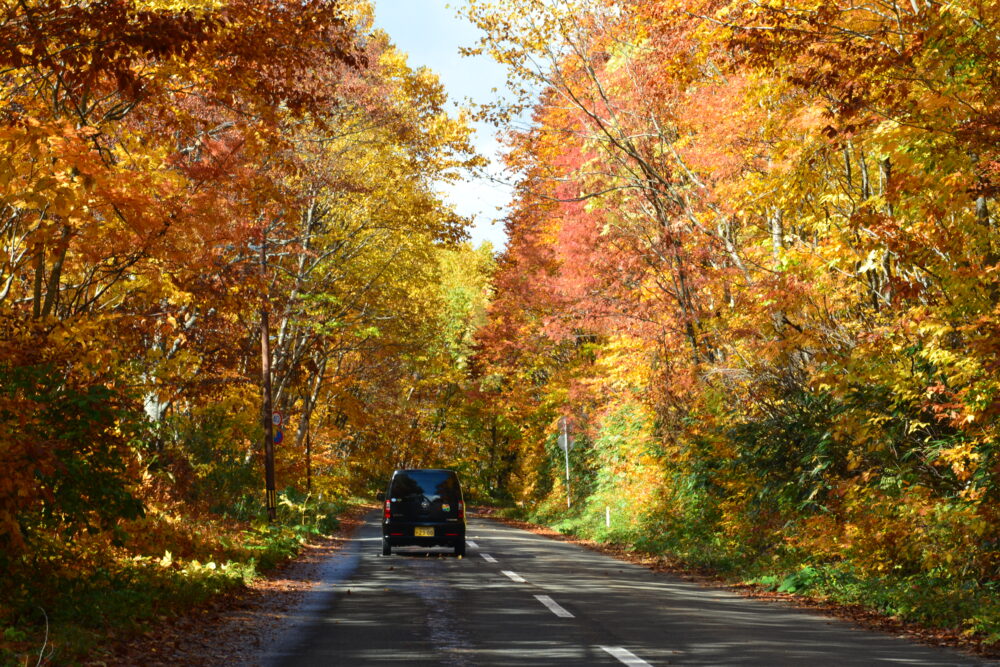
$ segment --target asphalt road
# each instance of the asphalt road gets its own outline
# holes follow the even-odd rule
[[[956,652],[918,645],[902,639],[859,629],[838,620],[705,587],[616,560],[569,543],[555,541],[491,521],[476,519],[469,521],[467,557],[458,559],[445,549],[397,548],[390,557],[382,557],[378,516],[373,513],[330,570],[322,598],[313,603],[268,658],[271,666],[355,665],[435,666],[662,665],[966,665],[989,664]]]

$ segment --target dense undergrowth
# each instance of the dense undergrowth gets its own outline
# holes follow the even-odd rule
[[[972,535],[959,498],[931,503],[930,494],[912,484],[886,485],[863,494],[862,506],[853,506],[850,500],[831,495],[822,503],[789,503],[778,485],[752,490],[760,496],[752,499],[728,485],[720,461],[709,478],[701,469],[651,456],[658,445],[640,408],[631,404],[608,416],[594,438],[579,437],[571,456],[573,506],[567,510],[565,488],[558,476],[547,494],[509,510],[508,514],[586,539],[623,546],[633,551],[664,556],[686,568],[712,572],[726,580],[757,585],[768,590],[797,594],[866,608],[901,620],[958,632],[992,645],[1000,641],[1000,583],[991,575],[995,553],[987,534]],[[548,450],[550,470],[561,472],[563,454],[551,442]],[[744,461],[739,474],[751,475],[753,471]]]
[[[247,497],[228,512],[197,512],[178,503],[148,507],[144,517],[120,523],[116,542],[108,544],[105,534],[83,535],[68,543],[56,534],[35,542],[31,554],[12,564],[11,575],[0,583],[0,665],[47,664],[69,664],[99,657],[101,646],[109,640],[144,632],[158,621],[209,600],[212,596],[244,587],[265,572],[296,555],[307,539],[331,532],[339,524],[338,516],[349,504],[344,499],[329,500],[307,496],[290,489],[280,493],[278,522],[268,524],[265,511],[258,499]]]

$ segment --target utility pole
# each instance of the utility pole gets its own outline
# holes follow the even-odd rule
[[[269,297],[266,283],[267,273],[266,232],[262,232],[261,243],[261,258],[262,276],[265,282],[264,295],[260,310],[261,326],[261,365],[263,398],[262,419],[264,430],[265,476],[266,502],[268,520],[272,522],[276,520],[276,496],[274,446],[273,416],[271,392],[271,358],[269,346]]]

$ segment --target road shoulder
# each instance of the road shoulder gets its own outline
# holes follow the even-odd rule
[[[331,565],[341,555],[364,520],[364,516],[376,509],[374,505],[355,505],[340,516],[340,526],[334,534],[308,542],[296,558],[269,572],[246,588],[216,597],[207,604],[195,607],[180,615],[163,620],[153,628],[141,635],[117,642],[108,647],[108,653],[91,664],[112,665],[186,665],[197,666],[220,665],[261,665],[270,649],[286,638],[293,619],[307,612],[326,586]]]

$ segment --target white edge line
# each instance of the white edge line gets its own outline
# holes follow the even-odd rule
[[[624,664],[630,667],[652,667],[649,663],[636,656],[625,648],[621,647],[598,646],[603,650]]]
[[[534,597],[544,605],[558,617],[565,618],[574,618],[574,615],[558,604],[550,597],[545,595],[535,595]]]
[[[511,571],[503,570],[501,572],[508,577],[513,581],[519,583],[526,583],[526,580],[516,573]]]
[[[492,555],[485,553],[480,553],[481,556],[488,562],[493,563],[497,563],[497,561]]]

